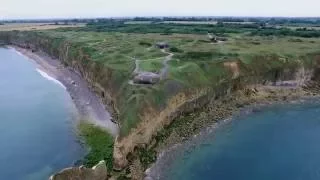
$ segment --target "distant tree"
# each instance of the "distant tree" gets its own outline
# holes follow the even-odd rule
[[[79,19],[72,19],[71,21],[75,23],[78,23],[79,21]]]
[[[148,42],[142,41],[141,42],[140,40],[139,45],[148,47],[152,46],[152,44]]]
[[[223,27],[224,25],[223,21],[219,20],[218,19],[217,26],[219,27]]]
[[[172,52],[182,53],[184,51],[176,47],[171,47],[169,50]]]
[[[263,28],[266,27],[266,23],[264,22],[259,22],[255,23],[259,26],[261,27],[259,28]]]

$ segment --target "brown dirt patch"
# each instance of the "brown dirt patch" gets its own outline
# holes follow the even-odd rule
[[[236,78],[240,75],[240,70],[238,62],[226,62],[223,64],[225,68],[226,68],[230,71],[232,72],[233,76],[231,77]]]

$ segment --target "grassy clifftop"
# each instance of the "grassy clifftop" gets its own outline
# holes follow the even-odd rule
[[[60,59],[64,64],[73,68],[80,73],[90,84],[105,103],[113,107],[115,119],[120,123],[121,133],[115,145],[114,156],[116,160],[116,166],[120,168],[127,165],[127,155],[138,146],[142,147],[149,142],[160,129],[169,124],[176,117],[183,112],[192,110],[199,107],[213,96],[223,95],[235,88],[239,88],[242,84],[257,83],[263,83],[269,81],[292,79],[295,71],[302,67],[310,68],[316,56],[320,54],[320,40],[316,38],[301,38],[286,36],[252,36],[243,31],[224,34],[229,40],[224,42],[212,43],[205,34],[171,34],[149,33],[99,32],[78,29],[74,31],[70,29],[60,30],[33,31],[25,32],[20,31],[0,32],[0,39],[10,43],[38,50],[42,50]],[[152,85],[130,83],[134,77],[137,63],[141,72],[160,73],[166,67],[164,63],[169,53],[173,53],[172,59],[167,62],[167,75],[157,83]],[[154,45],[158,42],[166,42],[169,46],[168,50],[162,51]]]

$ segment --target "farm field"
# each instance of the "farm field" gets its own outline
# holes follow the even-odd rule
[[[10,23],[8,24],[0,25],[0,31],[11,31],[16,30],[25,31],[38,30],[42,30],[55,29],[63,27],[81,27],[85,26],[85,24],[81,24],[67,25],[59,25],[44,23]]]

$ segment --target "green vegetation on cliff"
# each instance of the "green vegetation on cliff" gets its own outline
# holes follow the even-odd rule
[[[113,148],[114,140],[112,136],[107,132],[99,127],[96,126],[85,122],[81,122],[79,125],[79,131],[80,135],[84,140],[85,144],[89,146],[89,151],[87,155],[85,157],[83,161],[84,165],[91,168],[92,167],[102,160],[105,160],[107,164],[108,170],[112,169],[113,156],[112,158],[113,152]]]
[[[245,27],[236,29],[237,32],[223,33],[229,38],[227,42],[211,43],[206,34],[192,34],[193,31],[188,34],[167,34],[152,33],[142,34],[143,29],[164,28],[175,28],[181,33],[179,29],[190,28],[197,28],[199,25],[157,25],[139,24],[134,26],[140,27],[140,31],[122,31],[121,28],[132,28],[131,25],[110,26],[115,30],[108,32],[109,25],[101,32],[91,31],[92,25],[85,28],[51,30],[30,32],[22,32],[16,31],[5,34],[1,33],[4,38],[17,43],[32,44],[48,53],[61,59],[63,63],[79,71],[93,86],[97,85],[96,90],[105,102],[111,103],[118,115],[117,119],[121,126],[121,135],[126,136],[140,122],[140,118],[149,107],[159,110],[166,106],[166,101],[179,92],[208,87],[213,88],[217,86],[222,82],[232,78],[234,72],[224,66],[224,62],[241,62],[240,66],[247,66],[244,70],[261,73],[272,69],[274,65],[293,62],[306,58],[311,54],[316,54],[320,49],[320,40],[316,38],[297,38],[289,36],[253,36],[245,32],[254,32],[249,28]],[[147,71],[159,73],[164,66],[163,62],[167,54],[154,46],[158,42],[167,42],[174,55],[172,60],[168,62],[168,75],[166,79],[152,86],[133,85],[128,82],[134,78],[133,72],[135,68],[135,59],[139,60],[140,71]],[[222,28],[208,25],[200,25],[208,31]],[[224,27],[235,28],[229,24]],[[124,32],[136,32],[134,33],[122,33]]]
[[[317,36],[318,30],[288,30],[262,27],[255,25],[234,25],[219,24],[215,25],[145,24],[114,24],[92,24],[83,28],[67,28],[52,30],[24,32],[20,31],[0,32],[0,39],[10,43],[32,49],[45,51],[52,56],[59,58],[63,63],[81,74],[89,83],[101,98],[104,103],[112,107],[114,118],[120,125],[120,132],[119,143],[114,158],[122,159],[121,169],[126,165],[126,158],[131,154],[135,159],[129,159],[129,163],[141,163],[143,169],[155,159],[155,151],[144,148],[151,140],[162,141],[183,123],[189,123],[194,120],[194,116],[183,118],[169,126],[172,120],[185,113],[191,113],[208,102],[244,85],[258,83],[274,82],[278,80],[292,80],[294,72],[302,68],[312,68],[315,59],[319,60],[320,50],[320,40]],[[112,168],[112,159],[113,139],[102,130],[91,125],[81,124],[80,128],[87,143],[92,148],[85,160],[86,165],[91,166],[104,158],[108,164],[108,168]],[[135,84],[133,80],[140,72],[164,73],[166,76],[154,84]],[[227,38],[227,41],[214,41],[207,36],[209,31],[220,37]],[[170,47],[163,51],[156,46],[158,42],[166,42]],[[170,60],[167,59],[171,52],[173,55]],[[181,130],[182,135],[187,131]],[[157,132],[163,133],[156,136]]]

